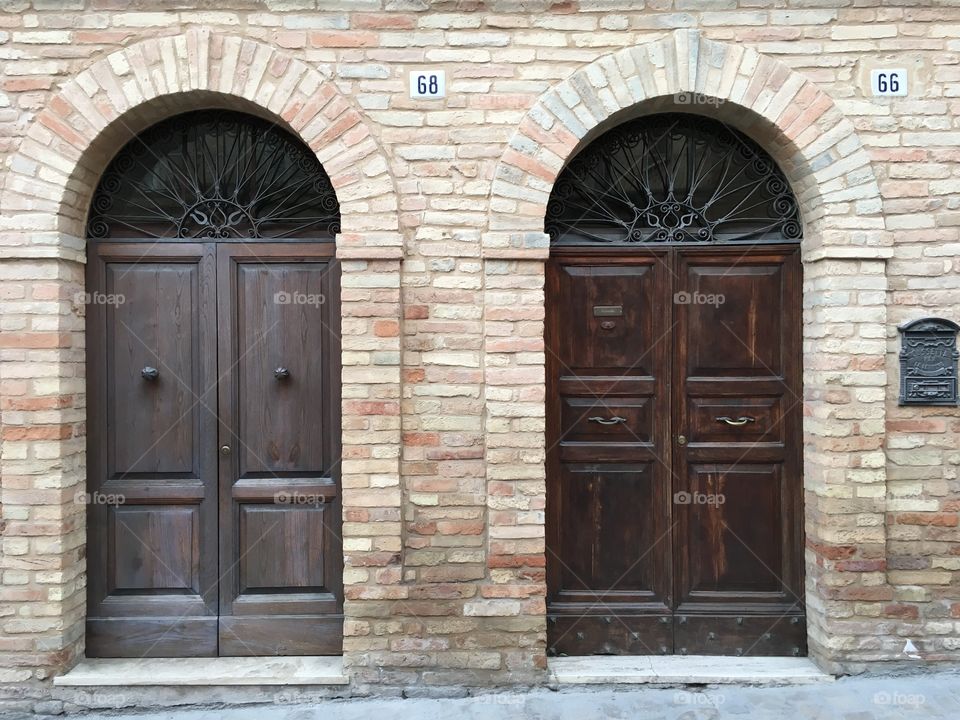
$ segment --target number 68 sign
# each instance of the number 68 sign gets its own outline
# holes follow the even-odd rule
[[[874,96],[901,97],[908,95],[907,74],[906,69],[873,69],[871,72],[871,91]]]
[[[409,76],[410,82],[410,86],[409,90],[411,98],[428,99],[437,99],[445,97],[445,72],[442,70],[432,70],[428,71],[411,71]]]

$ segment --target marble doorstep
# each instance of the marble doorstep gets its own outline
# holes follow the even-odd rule
[[[345,685],[348,681],[343,671],[342,657],[225,657],[221,658],[177,658],[115,659],[85,659],[67,673],[54,679],[54,685],[65,687],[92,686],[226,686],[247,685]]]
[[[672,656],[584,656],[551,658],[547,662],[552,679],[561,684],[710,684],[733,683],[745,685],[767,685],[804,684],[834,681],[833,676],[823,672],[808,658],[782,657]]]

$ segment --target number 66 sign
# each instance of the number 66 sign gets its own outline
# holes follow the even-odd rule
[[[432,70],[428,71],[411,71],[409,76],[410,82],[410,86],[409,93],[411,98],[430,99],[437,99],[445,97],[445,72],[442,70]]]
[[[907,73],[906,69],[873,69],[871,72],[871,91],[873,96],[902,97],[908,95],[907,77]]]

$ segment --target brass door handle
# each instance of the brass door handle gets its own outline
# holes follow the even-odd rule
[[[603,425],[614,425],[620,423],[626,423],[627,419],[619,416],[615,416],[611,418],[607,419],[597,416],[588,418],[588,421],[597,423]]]
[[[750,416],[742,416],[735,420],[728,416],[718,416],[716,418],[717,422],[721,422],[731,426],[741,426],[750,423],[755,422],[755,418]]]

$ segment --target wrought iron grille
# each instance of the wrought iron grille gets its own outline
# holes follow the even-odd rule
[[[291,238],[333,239],[340,226],[340,207],[331,181],[312,151],[287,131],[258,117],[230,111],[198,111],[175,116],[152,127],[126,144],[108,166],[95,193],[87,226],[90,239],[123,238],[206,239]]]
[[[717,121],[690,114],[670,113],[645,117],[619,125],[594,140],[566,166],[556,181],[548,203],[545,226],[553,244],[613,243],[798,242],[803,234],[796,200],[783,174],[769,156],[749,138]]]

